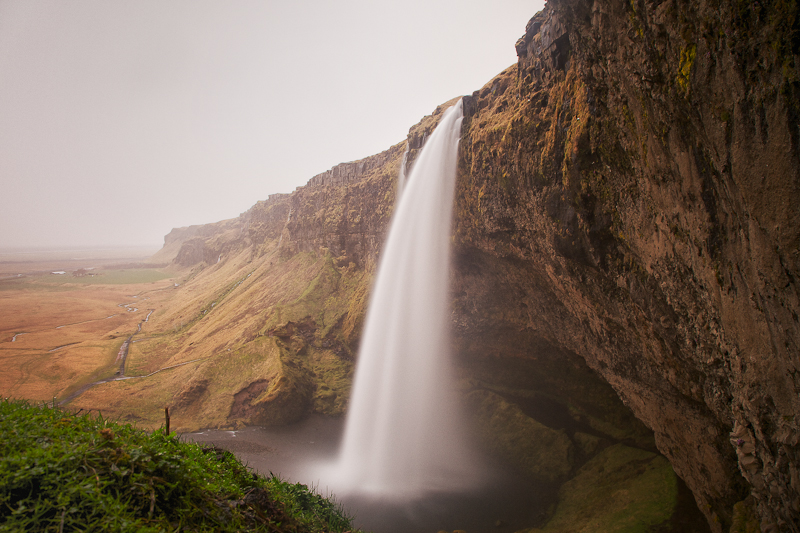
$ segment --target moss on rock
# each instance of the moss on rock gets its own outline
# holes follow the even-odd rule
[[[479,437],[484,444],[500,456],[517,466],[535,479],[543,482],[552,483],[566,478],[572,469],[574,457],[574,447],[565,431],[552,429],[525,415],[519,407],[495,393],[485,390],[475,390],[468,395],[469,404],[475,411],[475,424]]]
[[[559,532],[646,532],[669,521],[678,506],[678,479],[668,461],[662,456],[643,450],[618,444],[604,450],[580,469],[575,477],[563,484],[559,492],[560,498],[553,516],[543,529],[529,531]]]
[[[737,503],[733,506],[733,518],[730,533],[761,533],[761,523],[754,509],[754,503],[752,497]]]
[[[585,457],[591,457],[596,453],[602,442],[602,439],[593,435],[581,432],[576,432],[573,436],[573,440]]]

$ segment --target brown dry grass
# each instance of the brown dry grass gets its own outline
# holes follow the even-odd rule
[[[96,283],[88,284],[70,276],[36,275],[26,271],[22,277],[0,281],[0,395],[46,401],[62,396],[84,384],[113,374],[116,369],[115,358],[124,339],[136,332],[137,324],[145,318],[150,309],[157,309],[163,304],[165,292],[158,290],[172,285],[171,279],[148,283],[107,285]],[[135,303],[136,311],[129,311],[119,304]],[[116,281],[124,281],[116,271]],[[41,269],[41,262],[31,268]]]
[[[256,402],[273,396],[302,394],[311,376],[323,386],[313,404],[322,412],[341,412],[349,395],[352,362],[337,356],[328,348],[295,346],[301,353],[286,352],[269,333],[270,329],[290,321],[312,320],[317,326],[318,341],[361,309],[370,277],[362,271],[337,267],[328,253],[297,253],[286,259],[278,253],[276,241],[263,244],[256,252],[249,248],[227,254],[223,261],[210,265],[201,264],[153,283],[131,283],[157,271],[150,269],[104,271],[93,281],[40,272],[13,279],[0,279],[0,385],[1,395],[38,400],[64,399],[88,384],[113,376],[117,370],[116,355],[123,340],[135,333],[127,358],[125,378],[93,386],[69,402],[71,409],[100,410],[105,415],[135,422],[142,427],[157,428],[163,421],[163,407],[169,404],[175,429],[234,426],[242,421],[229,418],[235,393],[257,382],[270,382]],[[135,303],[139,311],[127,312],[118,305]],[[152,308],[153,312],[137,334],[137,326]],[[14,334],[26,332],[11,343]]]

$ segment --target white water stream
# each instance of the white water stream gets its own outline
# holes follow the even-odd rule
[[[408,144],[402,156],[400,168],[398,175],[397,191],[396,192],[398,200],[403,191],[406,179],[406,171],[407,159],[409,150]]]
[[[328,489],[339,495],[355,494],[397,500],[418,498],[430,492],[471,489],[475,476],[475,466],[462,436],[450,369],[449,296],[450,235],[460,128],[463,115],[460,102],[449,109],[417,158],[403,188],[381,259],[367,314],[347,421],[338,460],[323,472],[319,489]]]

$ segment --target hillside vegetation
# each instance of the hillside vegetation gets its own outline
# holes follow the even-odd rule
[[[275,477],[265,478],[251,472],[228,451],[184,442],[162,430],[147,433],[128,424],[122,425],[100,417],[77,415],[55,408],[18,401],[2,400],[0,408],[0,531],[97,531],[110,532],[203,531],[226,532],[240,531],[287,532],[345,531],[351,529],[351,521],[330,501],[310,491],[305,485],[287,483]]]

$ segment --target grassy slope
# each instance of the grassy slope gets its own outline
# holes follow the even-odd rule
[[[74,407],[100,409],[108,415],[123,417],[148,427],[158,427],[164,405],[174,406],[176,427],[182,430],[234,426],[243,423],[277,424],[287,422],[310,410],[328,414],[342,414],[348,398],[353,361],[348,347],[359,329],[354,320],[362,316],[370,277],[364,270],[336,265],[329,254],[297,253],[288,257],[280,255],[275,242],[267,242],[257,256],[247,247],[215,264],[199,266],[185,274],[185,282],[171,289],[165,304],[144,324],[140,338],[130,349],[127,376],[146,376],[161,369],[170,368],[152,376],[97,385],[70,404]],[[261,406],[258,420],[234,416],[234,394],[260,381],[268,384],[248,403]],[[280,333],[290,323],[308,324],[306,336]],[[286,404],[298,405],[296,410],[285,410]]]
[[[227,451],[184,442],[161,431],[147,433],[134,427],[87,416],[76,416],[64,411],[17,401],[3,400],[0,407],[0,531],[163,531],[167,530],[304,532],[349,530],[352,524],[333,503],[311,492],[303,485],[286,483],[274,477],[264,478],[251,473]]]

